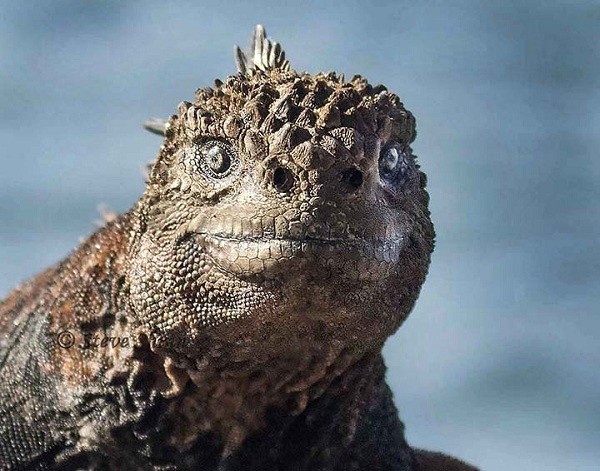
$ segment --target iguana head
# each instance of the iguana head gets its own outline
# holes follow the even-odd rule
[[[372,86],[359,75],[347,81],[333,73],[312,75],[291,70],[280,47],[266,39],[263,29],[258,26],[249,56],[237,51],[239,73],[210,88],[198,89],[194,103],[182,102],[177,113],[160,130],[166,137],[150,174],[147,190],[135,209],[138,233],[131,250],[130,288],[133,307],[140,323],[163,349],[190,357],[213,343],[246,346],[247,355],[279,355],[310,342],[336,345],[363,350],[379,346],[401,324],[414,304],[427,270],[434,236],[427,206],[426,179],[409,147],[415,136],[415,120],[396,96],[381,85]]]

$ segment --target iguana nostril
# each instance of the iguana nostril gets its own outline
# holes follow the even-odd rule
[[[352,191],[354,191],[361,187],[363,182],[363,175],[362,171],[356,168],[352,167],[345,170],[341,173],[341,183],[345,186]]]
[[[277,167],[273,172],[272,181],[274,186],[278,191],[283,192],[288,192],[292,188],[294,181],[294,177],[292,173],[289,169],[282,167]]]

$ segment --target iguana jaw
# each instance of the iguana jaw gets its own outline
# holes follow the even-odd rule
[[[201,233],[196,235],[196,239],[209,258],[218,268],[238,276],[254,276],[259,275],[270,279],[310,263],[330,274],[332,270],[338,271],[348,277],[358,276],[360,280],[373,281],[389,276],[399,261],[403,245],[403,238],[395,238],[390,240],[310,238],[241,238]]]

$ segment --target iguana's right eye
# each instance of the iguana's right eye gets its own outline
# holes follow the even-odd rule
[[[216,179],[223,178],[230,174],[237,164],[237,157],[231,145],[222,141],[210,140],[200,145],[196,151],[197,162],[201,171],[209,177]]]

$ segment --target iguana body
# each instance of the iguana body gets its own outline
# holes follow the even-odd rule
[[[348,82],[334,74],[303,75],[291,70],[279,46],[270,43],[258,27],[251,58],[238,52],[239,74],[198,92],[194,103],[183,102],[165,126],[152,125],[166,136],[138,205],[97,231],[65,260],[9,294],[0,309],[0,469],[396,470],[473,469],[455,460],[410,449],[384,377],[381,347],[411,311],[427,272],[434,235],[427,207],[426,181],[408,147],[415,137],[414,119],[395,95],[357,76]]]

